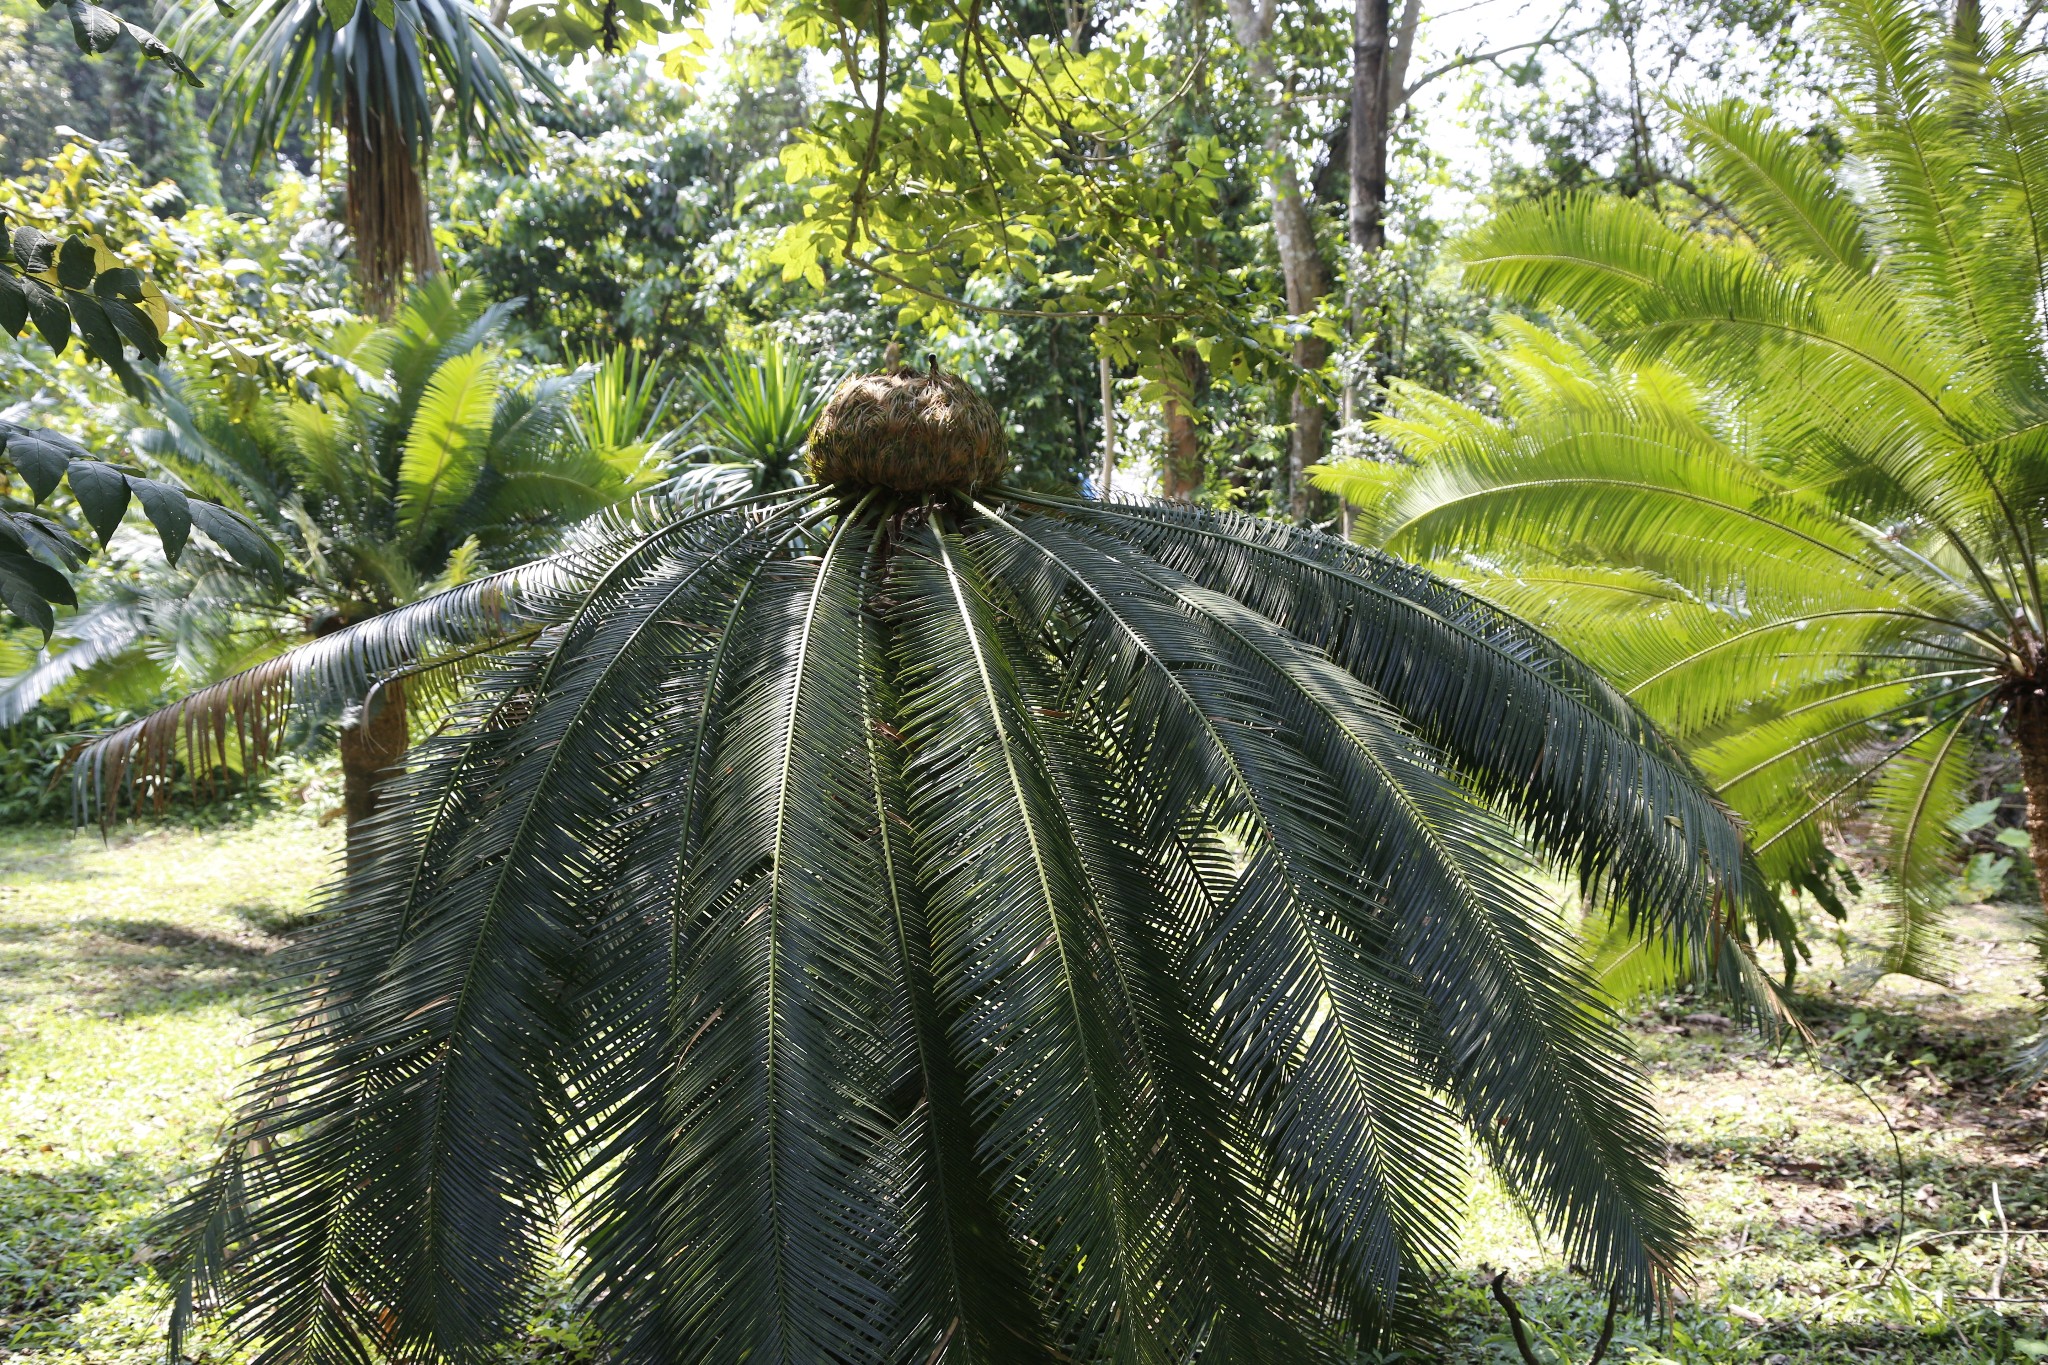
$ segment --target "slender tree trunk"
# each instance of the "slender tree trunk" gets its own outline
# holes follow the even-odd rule
[[[1298,317],[1313,312],[1331,286],[1331,275],[1317,241],[1314,225],[1288,146],[1284,102],[1278,95],[1278,77],[1269,46],[1273,17],[1272,0],[1228,0],[1234,33],[1248,57],[1256,90],[1275,104],[1263,108],[1264,144],[1271,166],[1272,219],[1290,315]],[[1303,386],[1297,385],[1290,398],[1291,433],[1288,461],[1288,511],[1296,521],[1311,521],[1316,494],[1304,475],[1307,468],[1323,458],[1328,415]],[[1328,360],[1329,344],[1316,336],[1296,341],[1292,359],[1304,370],[1318,370]]]
[[[1098,485],[1098,495],[1105,499],[1111,495],[1117,458],[1116,445],[1116,417],[1113,367],[1106,355],[1098,355],[1098,370],[1103,434]]]
[[[1390,66],[1390,0],[1353,0],[1353,59],[1349,107],[1347,243],[1351,273],[1348,303],[1350,337],[1355,341],[1371,332],[1374,375],[1383,376],[1388,367],[1388,343],[1371,264],[1385,245],[1386,154],[1397,76]],[[1345,376],[1341,418],[1347,427],[1364,419],[1369,401],[1354,370]],[[1352,529],[1352,509],[1347,502],[1342,507],[1342,532],[1348,540]]]
[[[1205,477],[1196,424],[1191,414],[1175,399],[1169,398],[1162,403],[1166,434],[1166,456],[1162,476],[1162,493],[1169,501],[1190,502],[1201,487]]]
[[[2004,724],[2019,756],[2026,799],[2026,826],[2039,894],[2048,908],[2048,687],[2035,683],[2024,685],[2008,705]]]
[[[347,871],[354,876],[367,865],[364,826],[379,810],[386,787],[400,770],[408,745],[407,705],[403,679],[377,686],[356,723],[342,729],[338,740],[344,784],[344,810],[347,832]]]
[[[356,252],[356,273],[365,308],[386,320],[394,314],[409,271],[418,278],[438,273],[442,265],[433,240],[431,219],[420,162],[423,151],[410,144],[400,123],[390,112],[374,102],[367,104],[351,95],[343,101],[343,118],[347,149],[345,221]]]

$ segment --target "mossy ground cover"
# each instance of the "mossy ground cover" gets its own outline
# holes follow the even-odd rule
[[[1725,1027],[1702,1002],[1670,1001],[1638,1017],[1635,1028],[1667,1117],[1677,1173],[1701,1227],[1694,1279],[1659,1322],[1621,1321],[1609,1361],[1787,1364],[2048,1360],[2048,1134],[2048,1097],[2009,1092],[2005,1049],[2029,1024],[2040,971],[2020,917],[1998,906],[1960,911],[1955,988],[1855,978],[1856,938],[1820,943],[1800,1001],[1822,1046],[1810,1057]],[[66,1365],[160,1361],[163,1306],[149,1281],[147,1217],[208,1158],[248,1053],[270,957],[290,941],[339,848],[339,830],[276,815],[231,829],[125,829],[108,841],[47,830],[0,831],[0,1360]],[[1537,1235],[1514,1203],[1481,1178],[1460,1264],[1441,1286],[1447,1341],[1416,1358],[1485,1363],[1520,1360],[1487,1285],[1499,1270],[1526,1316],[1537,1358],[1584,1365],[1600,1326],[1602,1296]],[[509,1358],[568,1362],[586,1354],[573,1322],[549,1310]],[[208,1338],[193,1353],[224,1365],[235,1352]],[[1903,1246],[1899,1157],[1905,1166]]]

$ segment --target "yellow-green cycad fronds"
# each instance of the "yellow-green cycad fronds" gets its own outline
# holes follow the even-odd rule
[[[2048,374],[2037,317],[2048,224],[2048,91],[2008,34],[1950,36],[1936,12],[1893,0],[1842,0],[1828,12],[1853,74],[1848,171],[1829,168],[1801,137],[1750,105],[1683,106],[1676,117],[1736,235],[1680,226],[1636,202],[1590,194],[1514,207],[1461,245],[1469,279],[1558,324],[1554,335],[1502,318],[1474,355],[1499,408],[1488,413],[1403,389],[1382,429],[1412,465],[1326,473],[1326,486],[1373,498],[1361,525],[1369,540],[1463,573],[1477,589],[1563,636],[1672,733],[1747,823],[1761,865],[1784,885],[1805,885],[1830,829],[1852,817],[1873,824],[1896,926],[1886,966],[1934,971],[1937,913],[1949,890],[1947,814],[1994,733],[2048,683],[2043,561],[2048,551]],[[2048,755],[2040,766],[2031,800],[2048,800]]]
[[[1872,788],[1871,805],[1879,815],[1885,840],[1886,894],[1896,907],[1882,965],[1885,969],[1935,977],[1945,969],[1948,945],[1941,929],[1955,879],[1951,823],[1967,803],[1980,756],[1976,749],[1980,736],[1967,708],[1941,709],[1930,707],[1896,722],[1905,737]]]
[[[1870,275],[1875,263],[1865,229],[1851,201],[1845,197],[1812,141],[1773,121],[1771,110],[1747,101],[1733,100],[1713,104],[1691,103],[1678,106],[1679,128],[1700,169],[1701,180],[1718,199],[1743,205],[1742,225],[1773,260],[1788,269],[1838,270],[1853,278]]]

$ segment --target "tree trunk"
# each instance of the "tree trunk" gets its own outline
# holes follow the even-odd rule
[[[414,148],[394,114],[379,105],[348,96],[342,105],[347,152],[345,221],[356,253],[356,275],[365,308],[382,319],[393,317],[409,271],[418,278],[438,273],[442,265],[433,241],[430,211],[420,170],[425,148]]]
[[[1190,414],[1175,399],[1169,398],[1162,403],[1166,434],[1166,450],[1162,478],[1162,494],[1166,499],[1183,503],[1191,501],[1202,485],[1204,474],[1195,422]]]
[[[1353,0],[1353,60],[1349,107],[1347,242],[1351,277],[1348,301],[1349,334],[1353,341],[1371,333],[1373,377],[1383,378],[1390,366],[1387,336],[1371,264],[1385,245],[1386,153],[1398,75],[1390,64],[1390,0]],[[1347,368],[1342,399],[1342,419],[1346,426],[1363,421],[1370,403],[1356,371]],[[1349,539],[1352,520],[1349,503],[1342,506],[1343,534]],[[1409,0],[1410,19],[1419,0]]]
[[[354,876],[368,865],[364,824],[378,813],[385,788],[400,770],[408,745],[407,707],[403,679],[385,682],[374,689],[356,723],[343,728],[338,740],[343,775],[348,874]]]
[[[1387,70],[1390,16],[1389,0],[1354,0],[1353,61],[1350,100],[1349,188],[1347,242],[1361,257],[1377,253],[1384,247],[1384,208],[1386,193],[1386,155],[1392,99]]]
[[[1314,225],[1291,155],[1282,99],[1277,106],[1263,108],[1264,144],[1271,166],[1272,218],[1290,315],[1299,317],[1312,313],[1331,286],[1331,276],[1317,241]],[[1305,475],[1306,468],[1322,459],[1328,416],[1307,390],[1298,384],[1290,399],[1291,434],[1288,459],[1288,511],[1297,522],[1310,521],[1317,501]],[[1228,0],[1234,33],[1248,56],[1256,89],[1262,97],[1277,97],[1279,81],[1269,46],[1274,14],[1270,0]],[[1317,370],[1328,360],[1329,344],[1316,336],[1296,341],[1292,359],[1304,370]]]
[[[2048,907],[2048,686],[2025,681],[2008,705],[2004,725],[2017,750],[2026,797],[2026,828],[2037,881],[2037,892]]]

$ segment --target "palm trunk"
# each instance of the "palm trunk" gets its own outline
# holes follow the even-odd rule
[[[400,770],[408,745],[407,705],[403,679],[385,682],[373,690],[356,722],[341,729],[339,747],[344,783],[344,811],[347,833],[347,871],[352,877],[368,865],[365,824],[378,813],[387,787]]]
[[[409,272],[420,278],[438,273],[442,266],[433,239],[430,212],[421,173],[422,148],[414,148],[395,115],[375,103],[366,104],[352,95],[343,102],[343,119],[347,145],[346,222],[356,253],[356,275],[365,307],[381,319],[392,317]]]

